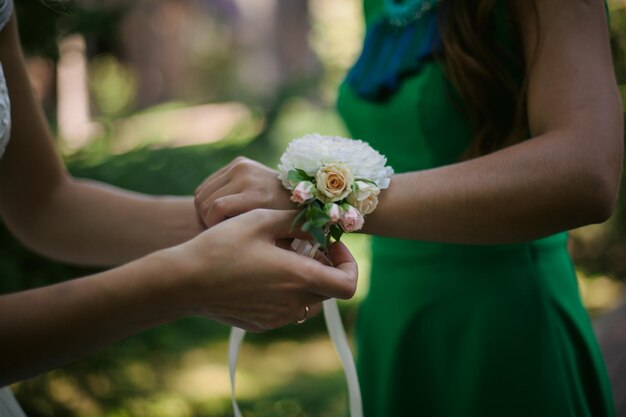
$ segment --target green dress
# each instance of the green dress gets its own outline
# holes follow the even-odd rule
[[[542,239],[518,244],[496,245],[461,245],[373,237],[370,291],[361,307],[357,324],[358,367],[366,417],[444,416],[449,417],[614,416],[614,409],[604,364],[587,314],[581,302],[574,268],[567,250],[567,234],[563,233]],[[415,74],[404,80],[399,89],[384,102],[363,99],[347,82],[340,87],[338,108],[353,137],[365,140],[386,156],[397,173],[427,169],[456,162],[471,141],[471,132],[467,120],[450,98],[450,85],[439,62],[430,60]],[[382,0],[365,0],[365,11],[368,24],[382,12]]]

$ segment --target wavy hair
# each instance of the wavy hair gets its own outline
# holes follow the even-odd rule
[[[440,24],[443,44],[443,57],[448,77],[460,94],[463,106],[474,132],[474,139],[463,158],[468,158],[486,154],[523,140],[528,137],[528,124],[526,107],[527,85],[525,69],[526,65],[524,58],[518,17],[510,0],[443,0],[441,5],[442,9],[442,16]],[[533,0],[523,0],[532,2],[535,16],[537,12]]]

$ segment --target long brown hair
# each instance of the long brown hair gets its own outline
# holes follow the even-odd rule
[[[505,0],[443,0],[441,5],[442,11],[440,26],[444,50],[443,57],[448,77],[460,94],[464,111],[468,116],[474,132],[474,139],[464,158],[487,154],[522,140],[528,136],[527,124],[525,66],[520,30],[514,8]]]

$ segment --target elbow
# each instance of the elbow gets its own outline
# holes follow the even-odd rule
[[[569,166],[572,195],[578,202],[574,205],[581,209],[579,213],[581,214],[579,226],[602,223],[610,219],[616,208],[619,196],[624,163],[623,159],[624,147],[623,130],[621,127],[608,134],[592,136],[596,145],[592,147],[587,146],[584,153],[579,153],[572,161],[573,163]]]
[[[604,195],[598,195],[594,200],[590,202],[588,209],[588,218],[586,222],[588,224],[597,224],[605,222],[611,218],[615,210],[617,199],[607,193]]]
[[[609,170],[613,173],[596,173],[586,175],[586,180],[582,189],[578,187],[578,198],[583,207],[581,211],[584,215],[581,226],[589,224],[596,224],[605,222],[610,219],[614,212],[618,201],[621,178],[621,163],[619,169]]]

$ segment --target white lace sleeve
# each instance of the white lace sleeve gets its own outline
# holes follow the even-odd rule
[[[0,417],[27,417],[8,387],[0,388]]]
[[[4,27],[10,18],[13,10],[13,1],[11,0],[0,0],[0,30]]]
[[[9,141],[10,133],[11,116],[10,109],[10,103],[7,86],[1,64],[0,65],[0,158],[1,158]],[[10,18],[13,10],[13,0],[0,0],[0,30],[2,30]]]
[[[0,65],[0,159],[4,153],[10,137],[11,119],[10,101],[7,87],[1,63]]]

